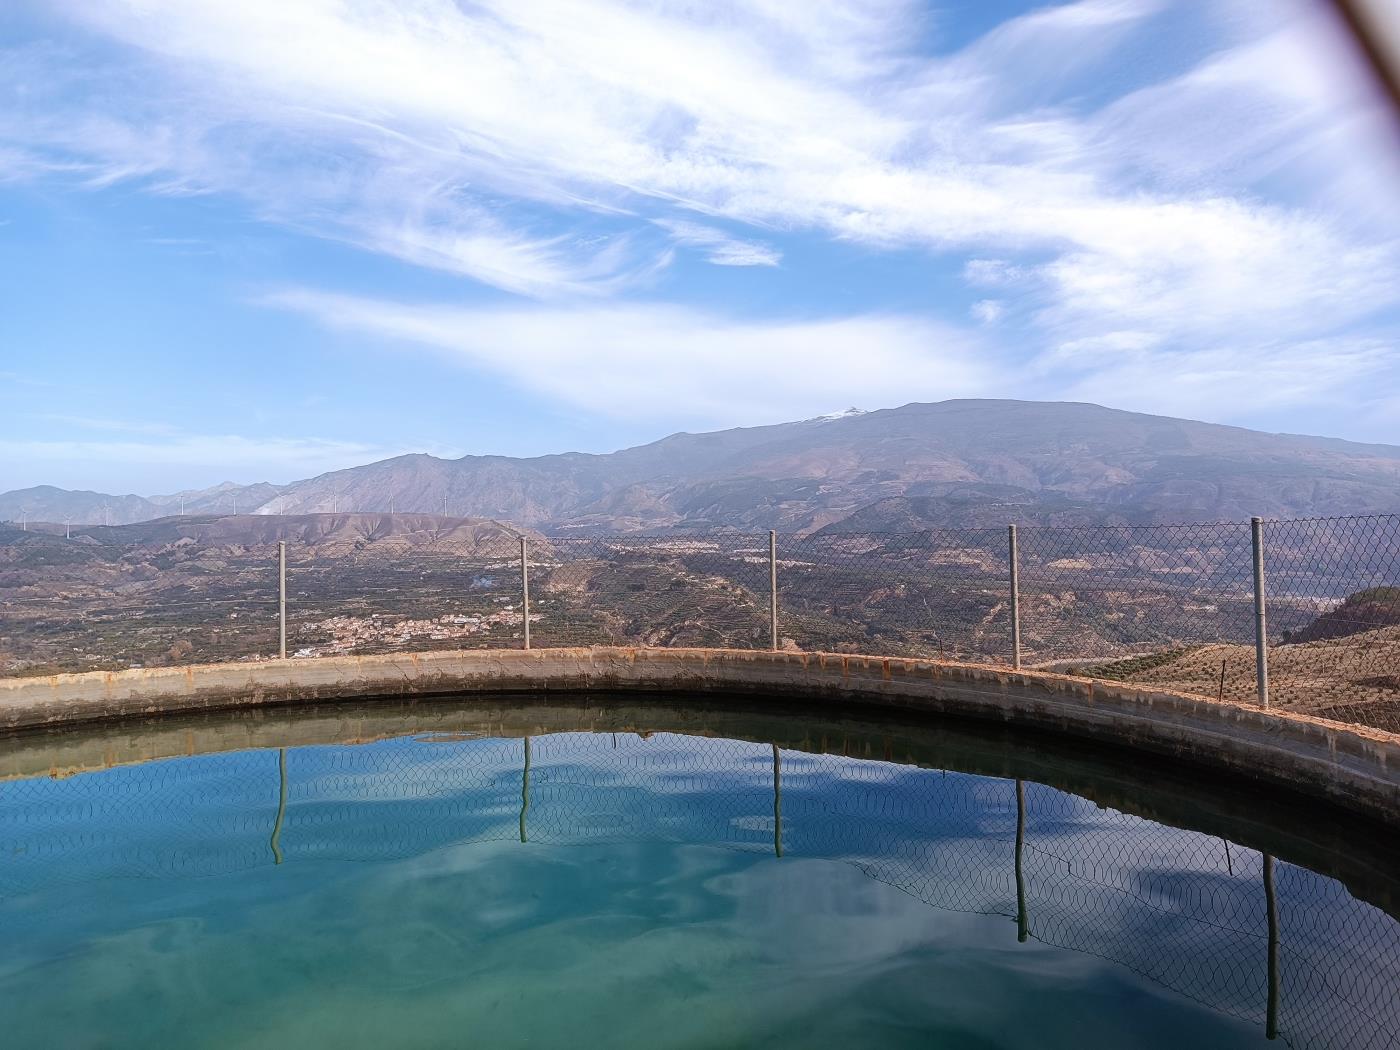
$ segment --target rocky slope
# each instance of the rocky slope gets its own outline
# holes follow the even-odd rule
[[[449,461],[414,455],[334,473],[287,487],[278,501],[295,510],[327,510],[331,504],[386,510],[391,496],[399,509],[441,510],[444,497],[448,512],[514,520],[549,529],[612,531],[682,527],[811,530],[863,513],[850,527],[920,527],[1000,523],[1009,520],[1050,522],[1236,520],[1255,514],[1279,517],[1400,511],[1400,448],[1268,433],[1119,411],[1092,405],[1003,401],[950,401],[820,420],[673,437],[608,455],[569,454],[536,458],[472,457]],[[905,500],[894,519],[863,509],[887,500]]]
[[[657,442],[604,455],[571,453],[526,459],[471,455],[454,461],[412,454],[285,485],[238,489],[245,499],[262,490],[259,514],[394,510],[504,519],[555,532],[730,528],[811,531],[827,527],[891,530],[1018,522],[1048,524],[1141,523],[1400,512],[1400,447],[1261,432],[1072,403],[960,400],[714,433],[672,435]],[[15,520],[26,497],[28,518],[62,519],[28,494],[0,495],[0,517]],[[206,498],[230,502],[239,495],[221,486]],[[170,496],[150,513],[133,504],[132,514],[170,513]]]

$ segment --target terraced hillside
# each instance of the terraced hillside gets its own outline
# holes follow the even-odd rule
[[[1349,722],[1359,722],[1400,734],[1400,625],[1353,633],[1345,637],[1270,646],[1269,663],[1271,704]],[[1072,666],[1069,670],[1077,673],[1248,701],[1256,699],[1255,654],[1253,645],[1215,644],[1170,650],[1122,660]]]
[[[494,520],[360,514],[167,518],[131,526],[77,530],[71,535],[0,529],[0,673],[21,674],[267,658],[279,652],[278,544],[287,544],[287,643],[291,657],[524,644],[520,539],[529,545],[531,641],[540,647],[607,644],[757,648],[770,645],[768,535],[736,532],[663,536],[549,537]],[[1252,600],[1248,530],[1226,525],[1022,530],[1019,555],[1021,651],[1026,666],[1081,672],[1249,700],[1255,697]],[[1011,659],[1011,611],[1006,530],[970,529],[917,533],[840,533],[778,538],[779,646],[791,650],[911,655],[1004,664]],[[1274,703],[1400,730],[1400,604],[1382,581],[1395,567],[1394,551],[1382,541],[1391,519],[1335,519],[1272,525],[1270,614]]]

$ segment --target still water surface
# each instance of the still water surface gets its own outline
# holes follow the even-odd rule
[[[1180,795],[1077,756],[1060,760],[1035,744],[950,730],[660,708],[509,708],[444,704],[278,716],[229,716],[0,742],[0,1002],[6,1045],[33,1047],[1223,1047],[1265,1045],[1271,1029],[1290,1046],[1400,1047],[1400,936],[1386,864],[1337,854],[1247,820],[1230,836],[1207,792],[1174,808],[1213,826],[1199,832],[1144,818]],[[1304,866],[1314,858],[1349,885]]]

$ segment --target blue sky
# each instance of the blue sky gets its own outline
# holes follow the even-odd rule
[[[239,0],[18,0],[0,11],[0,490],[38,483],[147,493],[232,481],[285,481],[397,453],[605,451],[668,434],[965,396],[1070,399],[1256,427],[1400,443],[1400,165],[1395,130],[1323,7],[1300,0],[1082,0],[1078,3],[726,0],[703,4],[601,0]],[[1400,0],[1372,0],[1399,17]]]

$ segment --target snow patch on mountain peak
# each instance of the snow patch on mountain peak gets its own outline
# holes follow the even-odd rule
[[[819,416],[803,421],[805,422],[828,422],[867,414],[867,411],[854,407],[842,411]]]

